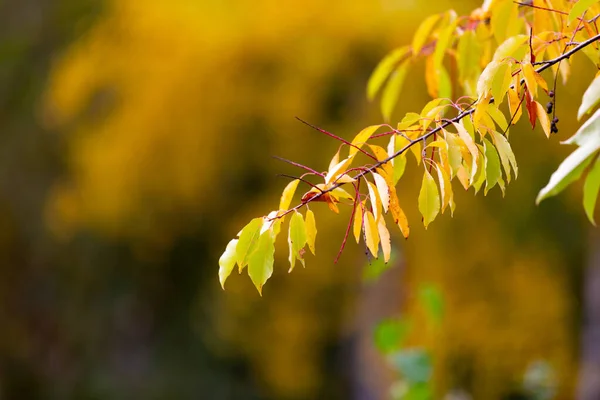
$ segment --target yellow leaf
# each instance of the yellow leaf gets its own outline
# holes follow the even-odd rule
[[[330,193],[335,199],[337,202],[340,199],[354,200],[354,197],[351,195],[344,189],[340,187],[333,189]]]
[[[517,92],[513,89],[509,89],[508,92],[509,104],[509,108],[511,115],[512,125],[516,124],[519,120],[522,114],[522,103],[518,96]]]
[[[354,213],[353,229],[353,233],[357,243],[361,242],[360,241],[360,236],[363,225],[363,219],[364,215],[363,213],[365,204],[364,200],[362,203],[357,203],[356,206]]]
[[[477,147],[473,139],[462,125],[454,123],[455,128],[456,127],[459,137],[463,140],[469,151],[472,157],[472,165],[470,173],[470,180],[472,181],[477,171],[477,161],[479,157],[479,152]]]
[[[262,288],[265,283],[271,276],[273,272],[274,256],[274,239],[270,233],[265,233],[260,236],[257,243],[255,251],[249,256],[248,263],[248,274],[262,297]]]
[[[328,171],[332,170],[335,166],[339,164],[339,159],[340,151],[338,148],[338,150],[330,162],[328,169]]]
[[[418,201],[419,209],[422,215],[425,228],[436,218],[440,210],[440,198],[437,185],[436,185],[435,181],[426,168],[425,171]]]
[[[377,159],[379,162],[388,158],[390,154],[393,154],[393,152],[389,154],[388,153],[385,149],[379,146],[375,145],[369,145],[370,148]],[[393,167],[392,163],[393,159],[388,162],[383,164],[378,168],[384,169],[388,174],[392,175],[393,173]]]
[[[537,110],[537,115],[543,130],[547,137],[549,138],[551,133],[551,122],[549,117],[545,109],[541,104],[536,101],[534,102]]]
[[[381,100],[381,111],[385,121],[389,121],[391,116],[400,96],[401,89],[410,65],[408,60],[398,66],[392,74],[390,79],[383,92]]]
[[[232,239],[228,244],[224,252],[219,260],[219,280],[223,289],[226,280],[231,273],[236,263],[236,247],[239,239]]]
[[[351,164],[353,159],[353,154],[342,161],[338,163],[329,170],[325,178],[325,184],[329,184],[337,179],[341,175],[346,172],[346,171]],[[357,149],[351,148],[352,151]]]
[[[390,260],[391,254],[391,245],[390,234],[386,226],[384,218],[380,218],[378,225],[378,231],[381,243],[381,247],[383,252],[384,258],[384,262],[386,263]]]
[[[521,66],[523,75],[525,82],[525,84],[528,89],[530,94],[530,98],[534,98],[537,97],[537,81],[535,77],[535,72],[533,67],[530,62],[522,62]]]
[[[378,193],[377,188],[374,184],[368,181],[367,180],[369,195],[374,216],[376,221],[378,221],[381,216],[381,211],[382,203]]]
[[[503,60],[507,58],[513,58],[520,59],[523,57],[517,57],[523,53],[523,56],[527,50],[526,44],[528,43],[529,35],[517,35],[507,38],[503,43],[499,45],[494,54],[493,59],[495,61],[499,61]]]
[[[408,221],[405,214],[400,206],[399,200],[397,196],[396,189],[393,182],[393,177],[388,175],[382,170],[378,170],[379,174],[384,178],[386,183],[389,190],[389,209],[395,222],[399,227],[404,237],[407,238],[410,232]]]
[[[376,173],[373,173],[374,179],[379,195],[383,208],[384,212],[387,213],[388,211],[390,199],[389,194],[389,189],[387,184],[384,178],[380,175]]]
[[[313,212],[309,209],[306,213],[305,222],[305,226],[307,242],[309,248],[311,252],[315,255],[315,243],[317,231],[315,218]]]
[[[491,61],[486,67],[480,76],[477,85],[477,97],[481,99],[483,97],[487,96],[492,90],[492,85],[495,77],[498,71],[502,65],[506,65],[499,61]]]
[[[297,179],[292,181],[287,185],[282,193],[279,206],[279,210],[287,210],[290,205],[296,190],[300,181]]]
[[[421,24],[417,30],[413,38],[412,45],[412,50],[414,55],[418,55],[430,34],[433,28],[440,19],[441,14],[436,14],[438,15],[433,15],[425,19]]]
[[[349,158],[355,155],[358,151],[357,147],[360,149],[375,132],[382,125],[374,125],[363,129],[359,134],[357,134],[351,143],[356,147],[350,147],[349,152]]]
[[[366,218],[365,225],[365,232],[366,242],[367,246],[371,253],[375,258],[378,258],[379,238],[378,230],[378,226],[375,219],[373,215],[370,211],[366,211],[365,214]]]

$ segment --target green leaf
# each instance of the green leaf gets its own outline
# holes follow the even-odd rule
[[[368,282],[368,283],[377,281],[381,276],[385,272],[391,268],[394,267],[396,258],[396,251],[394,247],[391,254],[391,258],[387,263],[383,257],[375,259],[370,262],[364,267],[362,277],[363,281]],[[354,218],[358,218],[360,220],[361,216],[358,215]]]
[[[380,322],[377,325],[374,332],[374,341],[376,346],[381,353],[387,354],[399,349],[400,348],[410,329],[410,324],[407,320],[396,318],[398,319],[387,319]]]
[[[503,101],[506,94],[511,84],[511,69],[509,63],[502,63],[498,68],[492,78],[491,91],[492,95],[494,98],[495,104],[500,105]]]
[[[317,231],[315,218],[314,214],[311,210],[307,210],[306,214],[305,225],[307,239],[307,243],[311,252],[315,255],[315,243]]]
[[[248,274],[262,297],[262,288],[265,283],[271,276],[273,272],[274,256],[274,240],[273,235],[269,232],[264,232],[260,237],[257,242],[255,251],[250,256],[248,260]]]
[[[425,228],[436,218],[440,210],[440,198],[437,186],[434,179],[426,168],[425,171],[418,200],[418,208],[422,215]]]
[[[486,170],[485,166],[486,160],[485,156],[481,156],[478,161],[478,165],[477,172],[473,180],[472,186],[474,189],[476,194],[478,193],[486,179]],[[477,144],[478,148],[480,148],[483,155],[484,149],[482,145]]]
[[[391,363],[402,375],[405,380],[410,384],[426,383],[430,380],[433,372],[431,358],[424,349],[413,348],[394,353],[389,356],[389,359]]]
[[[486,177],[486,187],[484,192],[485,196],[498,182],[501,178],[500,160],[497,152],[495,148],[491,142],[484,138],[483,141],[484,145]]]
[[[578,120],[587,113],[600,102],[600,75],[594,79],[586,91],[583,96],[582,102],[578,111]]]
[[[569,23],[571,22],[582,15],[589,7],[598,2],[598,0],[580,0],[576,3],[575,3],[568,16]]]
[[[219,260],[219,280],[223,289],[226,280],[231,273],[236,263],[236,247],[239,239],[232,239],[228,244],[224,252]]]
[[[248,259],[250,255],[254,250],[259,238],[261,229],[263,222],[263,218],[255,218],[243,228],[239,236],[239,240],[236,249],[236,261],[239,267],[240,274],[243,269],[248,263]]]
[[[383,116],[386,121],[389,121],[392,113],[398,101],[403,83],[405,79],[408,70],[409,62],[406,61],[401,64],[398,67],[392,74],[382,94],[381,107],[381,111]]]
[[[595,162],[588,174],[585,181],[584,188],[583,203],[586,214],[591,223],[595,226],[596,224],[594,218],[594,212],[597,199],[600,188],[600,157],[597,157]]]
[[[449,74],[442,64],[435,69],[439,79],[439,97],[442,98],[447,99],[452,97],[452,83]]]
[[[427,313],[428,317],[432,319],[436,323],[441,323],[443,318],[444,312],[444,302],[443,297],[441,293],[438,288],[432,285],[423,285],[419,290],[419,298]]]
[[[305,223],[301,213],[294,211],[289,224],[289,231],[288,242],[290,251],[289,256],[290,267],[289,272],[291,272],[294,268],[296,259],[299,259],[304,266],[305,262],[301,251],[307,243],[307,237]]]
[[[446,50],[451,46],[453,35],[456,29],[457,23],[459,22],[456,18],[456,14],[454,11],[450,11],[451,13],[449,16],[450,20],[450,24],[441,31],[436,42],[436,46],[434,52],[434,64],[441,67],[443,60]]]
[[[383,58],[377,66],[369,79],[367,86],[367,96],[369,100],[373,100],[385,81],[398,63],[410,53],[410,49],[407,45],[397,49],[396,49]]]

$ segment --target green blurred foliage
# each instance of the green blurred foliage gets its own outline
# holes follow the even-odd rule
[[[460,14],[468,12],[477,2],[382,0],[326,3],[311,0],[290,7],[271,0],[221,2],[213,1],[25,1],[0,4],[0,102],[3,106],[0,141],[0,324],[0,394],[7,398],[144,398],[277,399],[352,398],[356,381],[370,380],[353,369],[357,361],[354,347],[360,340],[356,309],[364,305],[371,315],[386,307],[402,310],[416,322],[406,344],[430,347],[435,361],[434,378],[441,390],[463,386],[477,398],[498,399],[535,357],[555,365],[559,393],[569,393],[574,379],[578,338],[579,290],[585,224],[576,189],[535,208],[535,195],[567,150],[523,125],[512,133],[522,173],[503,199],[495,192],[484,198],[457,194],[456,218],[440,217],[426,233],[417,222],[418,177],[410,159],[400,196],[415,227],[407,243],[395,237],[402,250],[403,277],[376,294],[380,302],[370,302],[363,289],[389,279],[396,267],[383,272],[376,283],[361,282],[364,249],[349,243],[339,264],[333,265],[349,213],[331,217],[326,207],[314,207],[318,217],[318,258],[308,256],[306,269],[298,268],[288,276],[285,257],[276,259],[274,278],[259,299],[248,279],[231,276],[223,293],[217,280],[217,257],[242,223],[273,208],[286,182],[275,174],[299,172],[270,158],[274,154],[324,170],[338,144],[296,122],[296,115],[349,139],[367,124],[381,122],[377,106],[365,103],[365,86],[371,70],[388,50],[408,41],[419,22],[429,14],[455,6]],[[442,325],[431,335],[416,304],[419,282],[436,282],[446,299]],[[396,115],[419,108],[428,100],[421,68],[411,70]],[[574,80],[557,95],[562,138],[567,137],[578,101],[569,102],[587,82]],[[578,75],[591,77],[594,73],[576,64]],[[387,381],[369,391],[389,390]]]

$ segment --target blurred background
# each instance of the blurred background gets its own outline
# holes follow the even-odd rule
[[[432,353],[436,399],[450,392],[475,399],[521,399],[523,375],[536,359],[551,368],[555,399],[572,399],[582,365],[599,360],[593,334],[600,303],[583,284],[598,281],[598,238],[582,213],[580,185],[535,207],[535,196],[570,149],[557,143],[573,133],[580,95],[595,73],[583,58],[574,58],[574,78],[556,94],[561,133],[547,141],[538,127],[532,132],[523,119],[510,134],[521,172],[503,199],[496,189],[485,197],[457,190],[455,218],[444,214],[425,233],[416,207],[420,174],[410,162],[399,193],[413,229],[407,242],[395,231],[395,263],[386,271],[372,271],[361,247],[350,242],[338,264],[333,264],[350,213],[331,214],[325,205],[316,205],[318,258],[308,256],[306,268],[287,274],[285,240],[279,241],[274,274],[259,297],[247,276],[231,275],[224,292],[218,284],[218,259],[230,239],[251,219],[273,209],[286,182],[278,173],[296,174],[297,170],[270,157],[275,154],[324,171],[338,144],[294,120],[295,115],[348,139],[363,127],[382,121],[377,106],[364,100],[367,78],[379,60],[393,47],[408,43],[422,18],[452,8],[467,15],[479,1],[407,0],[306,1],[287,4],[272,0],[178,0],[12,0],[0,5],[0,399],[385,399],[397,376],[372,341],[378,321],[399,316],[413,321],[406,345],[425,347]],[[428,101],[422,66],[411,71],[395,114],[418,110]],[[421,315],[418,290],[424,284],[434,286],[443,300],[443,318],[433,334]]]

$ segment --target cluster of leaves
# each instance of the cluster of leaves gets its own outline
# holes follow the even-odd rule
[[[380,91],[382,112],[388,121],[398,100],[400,90],[409,67],[421,59],[425,59],[425,75],[428,91],[433,98],[419,113],[409,112],[394,126],[386,123],[365,128],[349,141],[317,127],[310,126],[342,143],[324,173],[288,160],[306,172],[285,187],[278,210],[251,221],[228,246],[220,261],[220,279],[223,284],[237,263],[240,271],[248,264],[248,274],[259,291],[273,272],[275,239],[286,216],[291,214],[288,233],[290,272],[298,259],[302,264],[306,244],[314,254],[315,216],[308,206],[312,201],[325,202],[333,212],[338,212],[338,204],[345,203],[351,207],[351,214],[341,248],[341,253],[351,230],[357,242],[363,237],[368,252],[377,258],[380,250],[386,263],[391,255],[390,233],[384,217],[387,213],[406,238],[411,230],[398,198],[396,187],[404,172],[410,150],[417,165],[424,169],[417,205],[426,228],[441,212],[456,210],[452,182],[455,178],[465,190],[472,188],[476,194],[484,187],[484,195],[497,186],[504,194],[508,183],[518,176],[517,162],[509,141],[509,129],[526,113],[533,129],[538,121],[547,137],[558,130],[554,105],[557,79],[560,74],[565,83],[570,73],[569,57],[581,50],[596,67],[600,67],[599,35],[596,23],[600,10],[596,1],[538,0],[520,3],[509,0],[487,0],[469,16],[459,17],[452,11],[427,18],[418,29],[410,45],[397,48],[381,61],[368,83],[368,96],[373,99]],[[582,174],[593,161],[594,166],[588,175],[584,201],[591,217],[600,184],[600,165],[597,161],[600,141],[597,131],[598,111],[569,142],[581,146],[563,164],[540,194],[539,201],[559,191]],[[600,99],[600,82],[596,79],[584,97],[580,117],[592,109]],[[300,181],[310,187],[296,207],[288,208]],[[541,75],[545,69],[553,72],[551,84]],[[540,96],[546,96],[550,101],[544,108]],[[307,210],[304,218],[298,210],[305,206]],[[450,100],[459,90],[463,96]],[[368,161],[359,165],[360,158]],[[341,186],[352,187],[348,192]]]

